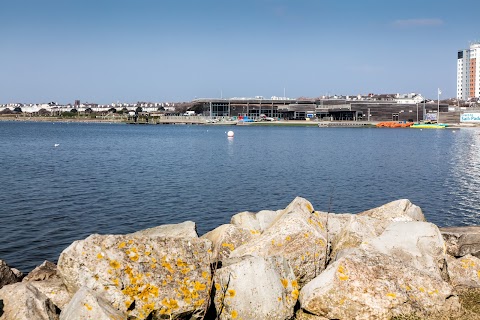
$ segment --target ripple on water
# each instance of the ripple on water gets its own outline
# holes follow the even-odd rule
[[[74,241],[93,233],[112,234],[127,233],[163,224],[194,220],[200,235],[222,224],[229,222],[232,215],[241,211],[277,210],[283,208],[298,195],[309,199],[317,210],[339,212],[360,212],[400,198],[407,198],[422,208],[428,220],[442,226],[480,224],[480,137],[477,130],[460,130],[454,134],[448,131],[385,130],[344,128],[321,130],[316,128],[240,127],[235,129],[235,139],[227,140],[223,127],[181,126],[134,126],[95,124],[76,125],[35,123],[0,123],[2,142],[0,153],[3,191],[0,195],[2,223],[0,227],[0,259],[26,272],[47,259],[55,261],[62,250]]]

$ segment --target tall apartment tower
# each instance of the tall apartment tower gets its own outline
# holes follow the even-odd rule
[[[468,100],[469,98],[480,97],[480,43],[472,43],[469,49],[461,50],[458,51],[457,60],[457,99],[464,100]]]

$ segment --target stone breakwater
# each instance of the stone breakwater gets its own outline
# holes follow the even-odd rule
[[[93,235],[73,243],[61,253],[57,265],[47,261],[25,276],[0,260],[0,319],[63,319],[363,319],[473,318],[478,315],[464,308],[458,295],[461,290],[480,288],[480,227],[448,228],[440,229],[425,220],[421,209],[407,200],[398,200],[359,214],[337,214],[315,211],[311,203],[303,198],[297,198],[281,211],[239,212],[231,218],[231,223],[219,227],[198,238],[194,222],[189,221],[174,225],[164,225],[124,235]]]

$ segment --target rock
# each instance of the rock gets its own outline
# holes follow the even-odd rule
[[[84,240],[76,241],[61,253],[58,263],[58,272],[70,292],[75,293],[80,287],[84,286],[97,295],[103,297],[115,308],[131,317],[145,319],[151,314],[159,314],[163,316],[175,318],[178,314],[186,314],[201,310],[205,302],[209,297],[210,277],[211,273],[209,264],[211,248],[211,242],[205,239],[191,238],[120,235],[92,235]]]
[[[27,275],[22,281],[26,282],[27,281],[34,281],[45,280],[50,278],[56,276],[57,270],[57,266],[53,263],[49,261],[45,260],[40,266],[38,266]]]
[[[244,244],[257,235],[257,231],[244,229],[231,224],[225,224],[207,233],[201,237],[209,240],[213,243],[213,247],[212,262],[220,260],[221,261],[229,257],[230,253],[236,248]]]
[[[267,257],[270,256],[281,256],[285,257],[293,269],[298,281],[300,287],[305,283],[311,280],[323,270],[325,266],[326,246],[326,230],[319,213],[313,211],[313,207],[307,200],[297,197],[282,213],[271,226],[262,233],[245,244],[232,251],[230,257],[240,257],[250,255]]]
[[[368,216],[362,216],[351,214],[329,214],[327,229],[328,229],[328,238],[331,245],[330,260],[334,261],[342,256],[358,247],[362,242],[371,239],[380,235],[391,222],[391,221],[375,219]]]
[[[446,243],[447,253],[452,256],[459,257],[470,254],[480,259],[480,226],[469,226],[465,227],[451,227],[439,228]]]
[[[1,317],[2,320],[54,320],[59,319],[58,315],[59,311],[51,300],[47,296],[42,293],[35,287],[29,283],[20,282],[4,286],[0,291],[0,301],[3,301],[3,314]]]
[[[282,214],[283,210],[271,211],[273,210],[262,210],[257,213],[247,212],[242,212],[235,215],[231,218],[231,224],[249,230],[256,231],[260,233],[269,228],[278,216]]]
[[[75,294],[70,302],[60,314],[60,320],[89,320],[93,319],[98,320],[122,320],[127,319],[127,315],[124,313],[112,307],[109,302],[105,299],[96,295],[96,294],[89,290],[85,287],[81,287]]]
[[[330,320],[330,319],[320,316],[308,313],[301,309],[300,309],[295,313],[295,317],[294,320]]]
[[[30,272],[27,276],[23,278],[22,282],[28,282],[37,289],[48,297],[58,308],[63,309],[67,303],[71,300],[72,296],[68,291],[62,280],[58,277],[57,272],[57,266],[53,263],[49,261],[45,261]]]
[[[448,271],[451,285],[457,287],[461,287],[480,288],[480,259],[477,258],[471,255],[467,255],[460,258],[456,259],[450,256],[447,256]]]
[[[392,222],[379,237],[372,239],[363,245],[370,251],[375,250],[394,257],[418,269],[428,273],[432,276],[448,279],[446,267],[446,258],[443,239],[437,226],[431,223],[413,221],[411,222]]]
[[[14,283],[21,281],[23,274],[17,270],[9,267],[4,260],[0,260],[0,288],[1,288],[6,285]]]
[[[281,257],[259,257],[248,256],[241,258],[236,258],[225,262],[222,268],[217,270],[214,276],[215,286],[215,307],[219,319],[289,319],[293,316],[294,308],[299,292],[297,283],[293,271],[287,261]]]
[[[363,216],[368,216],[377,219],[393,221],[426,221],[421,209],[421,208],[413,204],[407,199],[402,199],[400,200],[396,200],[376,208],[368,210],[358,214],[358,215]]]
[[[193,238],[198,238],[198,235],[196,231],[196,224],[190,220],[185,222],[176,224],[170,224],[162,225],[155,227],[138,231],[128,235],[135,236],[157,236],[170,237]]]
[[[457,297],[453,295],[452,288],[440,278],[417,268],[393,255],[387,255],[377,251],[365,249],[362,245],[359,249],[347,256],[341,258],[327,267],[325,271],[302,288],[299,299],[301,307],[308,313],[329,319],[390,319],[395,316],[414,314],[421,317],[437,313],[454,314],[460,311],[460,305]]]
[[[68,291],[62,280],[59,277],[55,276],[45,280],[37,281],[33,281],[27,282],[44,294],[61,310],[68,304],[72,297],[72,295]]]

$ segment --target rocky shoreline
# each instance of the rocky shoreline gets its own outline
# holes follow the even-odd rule
[[[47,261],[25,276],[0,259],[0,319],[63,319],[300,319],[310,320],[341,319],[480,319],[480,226],[440,228],[426,221],[421,209],[407,200],[398,200],[358,214],[338,214],[315,211],[311,203],[297,196],[284,210],[237,213],[230,221],[198,238],[194,222],[189,221],[173,225],[164,225],[124,235],[93,235],[73,243],[61,253],[57,265]]]

